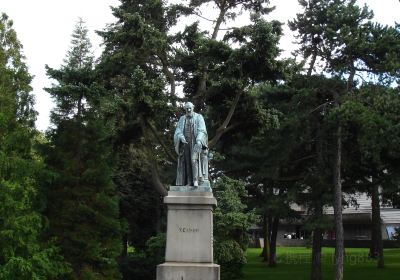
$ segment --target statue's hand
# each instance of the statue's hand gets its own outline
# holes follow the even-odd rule
[[[184,137],[182,136],[180,139],[182,143],[187,144],[188,144],[188,143]]]
[[[194,147],[194,152],[196,153],[200,153],[201,151],[201,147],[202,149],[201,143],[197,142]]]

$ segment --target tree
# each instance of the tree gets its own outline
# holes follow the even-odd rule
[[[115,177],[123,202],[121,212],[127,220],[132,231],[127,234],[126,239],[128,243],[140,249],[144,248],[145,240],[162,229],[162,211],[157,212],[157,208],[161,208],[161,198],[167,194],[168,185],[174,184],[176,157],[173,151],[172,134],[180,112],[179,103],[190,99],[197,105],[195,109],[205,115],[210,137],[209,146],[211,148],[222,142],[222,136],[236,129],[247,128],[244,122],[250,110],[241,105],[251,105],[250,101],[241,103],[239,100],[251,100],[249,86],[263,79],[276,83],[282,76],[283,62],[276,63],[275,59],[279,54],[278,44],[281,33],[280,23],[268,22],[255,15],[251,25],[236,29],[222,40],[218,38],[220,26],[223,22],[227,22],[242,8],[260,14],[266,12],[267,1],[191,1],[189,7],[180,4],[170,5],[163,1],[154,0],[150,1],[122,1],[120,6],[112,10],[118,21],[99,33],[104,39],[106,49],[96,70],[102,75],[103,85],[107,92],[110,111],[104,116],[115,124],[115,141],[114,152],[119,155],[118,170]],[[195,22],[176,32],[171,31],[184,15],[198,15],[204,3],[215,4],[220,13],[210,30],[201,30],[199,24]],[[133,229],[144,228],[139,222],[142,211],[152,212],[155,220],[146,219],[148,231],[139,236]],[[239,47],[234,49],[231,45],[234,41]],[[133,204],[136,199],[145,203]],[[254,62],[259,66],[258,70],[254,69]],[[143,191],[150,187],[154,188],[150,191]],[[179,87],[184,89],[179,93]],[[267,47],[270,51],[264,52]]]
[[[31,91],[30,83],[32,78],[28,72],[22,53],[22,44],[18,41],[16,33],[12,28],[13,22],[4,14],[0,14],[0,21],[0,156],[0,279],[45,279],[54,278],[66,274],[69,270],[59,253],[59,249],[52,242],[43,240],[42,236],[45,229],[45,219],[42,214],[44,200],[40,186],[40,180],[48,178],[42,162],[33,152],[34,137],[36,133],[34,126],[36,113],[33,109],[34,100]]]
[[[301,55],[304,59],[303,64],[311,55],[311,60],[308,67],[307,76],[310,76],[315,69],[315,65],[317,61],[323,41],[323,37],[326,31],[323,26],[323,22],[325,21],[328,1],[306,0],[299,0],[299,5],[303,8],[303,12],[298,14],[297,17],[288,23],[290,29],[299,33],[294,36],[298,40],[299,48],[296,53]]]
[[[365,6],[361,8],[353,0],[347,1],[322,1],[318,4],[313,1],[304,1],[300,2],[307,12],[308,16],[298,16],[297,20],[291,23],[291,28],[300,32],[299,37],[303,46],[300,50],[306,55],[312,53],[324,60],[324,70],[335,76],[339,76],[347,79],[347,89],[343,91],[334,93],[334,103],[338,112],[346,96],[353,94],[355,87],[354,78],[359,73],[366,72],[378,75],[387,72],[393,72],[392,63],[382,64],[386,57],[397,57],[396,53],[391,44],[381,44],[385,41],[387,42],[396,37],[391,35],[394,30],[371,23],[373,13]],[[335,137],[336,152],[332,162],[333,181],[335,197],[334,199],[336,239],[335,262],[335,279],[342,279],[343,275],[343,228],[341,219],[342,199],[342,161],[342,129],[339,116],[338,116]],[[385,51],[381,50],[384,45],[388,46]],[[311,41],[316,38],[316,42]]]
[[[53,69],[47,66],[47,73],[50,78],[54,79],[57,83],[46,89],[55,101],[56,107],[52,112],[51,119],[54,126],[48,132],[49,144],[44,150],[47,165],[54,175],[54,180],[48,185],[48,199],[51,203],[47,206],[47,211],[50,222],[50,229],[49,234],[56,237],[65,258],[71,265],[73,269],[71,279],[120,279],[116,259],[121,250],[121,228],[118,211],[118,202],[115,187],[112,181],[112,171],[113,157],[111,153],[111,143],[109,139],[109,129],[102,118],[102,89],[96,82],[97,78],[93,69],[93,57],[90,50],[91,46],[83,20],[79,19],[72,34],[71,47],[64,62],[60,69]]]
[[[318,270],[321,276],[320,263],[322,240],[322,232],[329,224],[323,216],[323,207],[331,201],[328,168],[323,168],[328,166],[333,151],[329,150],[331,136],[329,132],[329,127],[323,119],[330,107],[329,103],[333,98],[333,91],[344,87],[345,85],[342,81],[335,79],[329,79],[322,76],[314,76],[294,75],[283,85],[277,86],[259,85],[255,91],[259,94],[260,107],[276,118],[277,124],[265,130],[261,129],[258,134],[254,135],[250,142],[254,151],[248,162],[257,162],[257,167],[253,167],[255,185],[262,186],[267,190],[263,190],[267,199],[264,207],[276,216],[287,219],[300,218],[290,207],[293,202],[303,206],[310,218],[307,222],[307,228],[313,232],[313,266],[312,274]],[[271,246],[270,252],[274,253],[274,246]],[[241,157],[239,162],[247,162]],[[274,257],[269,259],[270,264]]]
[[[214,250],[214,254],[216,262],[221,265],[221,279],[241,279],[242,275],[241,270],[246,261],[245,254],[249,240],[248,230],[252,224],[256,221],[256,217],[253,211],[249,211],[245,203],[247,195],[243,182],[238,181],[224,176],[218,179],[214,186],[214,195],[218,201],[218,205],[214,211],[214,239],[215,243]]]
[[[380,269],[384,266],[381,230],[380,205],[388,198],[391,204],[398,188],[398,178],[397,171],[398,158],[397,149],[392,141],[398,141],[399,133],[394,127],[398,113],[397,105],[399,101],[398,97],[394,89],[383,85],[366,84],[360,87],[356,94],[344,103],[341,114],[346,134],[344,142],[348,148],[346,150],[345,172],[344,177],[346,184],[352,185],[354,189],[370,194],[372,202],[372,226],[371,230],[372,236],[370,252],[370,256],[377,259]]]

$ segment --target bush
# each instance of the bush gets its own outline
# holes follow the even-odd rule
[[[161,233],[156,236],[150,238],[146,243],[145,250],[134,250],[130,253],[124,258],[120,260],[119,265],[124,280],[148,280],[155,279],[156,273],[156,266],[164,262],[165,251],[166,237],[165,233]]]
[[[249,240],[248,231],[250,227],[256,220],[254,212],[250,211],[246,211],[246,206],[243,202],[247,195],[243,182],[231,179],[225,176],[217,180],[214,189],[214,194],[218,202],[218,205],[214,212],[214,256],[215,260],[221,267],[221,280],[228,279],[233,280],[242,279],[242,268],[246,262],[245,253]]]

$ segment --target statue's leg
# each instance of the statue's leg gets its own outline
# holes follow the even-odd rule
[[[191,157],[191,152],[190,145],[186,144],[184,146],[184,157],[185,175],[184,179],[185,185],[192,185],[193,179],[193,175]]]
[[[201,162],[202,166],[203,180],[208,180],[208,149],[203,149],[201,153]]]
[[[185,171],[184,173],[185,169],[183,164],[184,162],[183,155],[178,155],[177,165],[177,169],[176,184],[178,186],[184,185]]]
[[[192,153],[192,157],[191,161],[193,178],[193,185],[196,187],[198,187],[199,169],[199,154],[197,153]]]

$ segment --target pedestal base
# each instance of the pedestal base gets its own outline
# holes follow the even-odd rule
[[[180,192],[170,191],[163,201],[168,205],[167,224],[167,237],[165,262],[202,263],[213,263],[213,206],[217,203],[211,192]]]
[[[216,204],[216,200],[213,195],[210,189],[202,187],[172,186],[168,192],[168,196],[163,199],[168,208],[167,221],[167,236],[165,262],[157,266],[157,280],[220,280],[220,269],[219,265],[213,263],[213,208]]]
[[[187,263],[169,262],[165,263],[157,266],[157,280],[220,280],[220,266],[216,264],[208,263],[203,264],[201,263]]]

